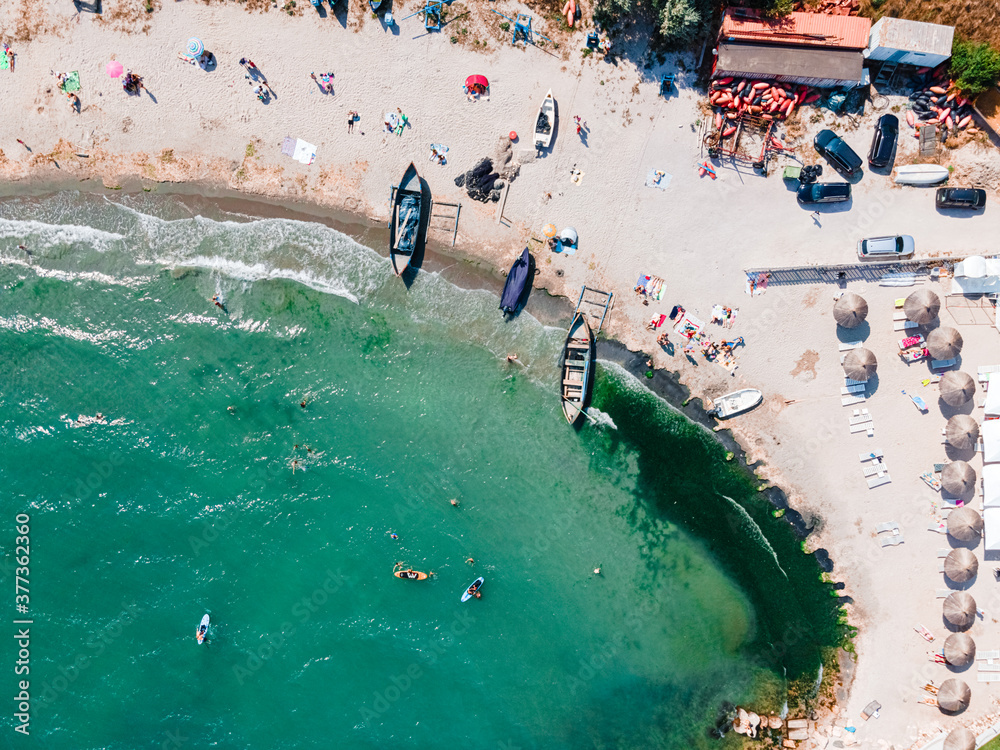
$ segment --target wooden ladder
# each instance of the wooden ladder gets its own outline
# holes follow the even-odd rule
[[[595,320],[597,316],[596,308],[600,308],[600,316],[598,324],[596,328],[593,332],[595,338],[600,333],[607,314],[612,304],[614,293],[590,288],[584,285],[581,289],[580,296],[575,310],[574,317],[576,313],[580,312],[582,306],[586,305],[594,310],[592,316]],[[589,310],[585,309],[583,314],[588,314]]]
[[[432,201],[428,228],[452,233],[452,237],[451,246],[455,246],[461,207],[461,203],[451,203]],[[447,209],[454,209],[454,212],[447,211],[444,213],[434,213],[440,207]],[[438,221],[438,226],[433,225],[436,218]]]

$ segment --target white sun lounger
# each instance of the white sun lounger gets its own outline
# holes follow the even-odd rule
[[[992,663],[985,663],[977,665],[980,672],[991,672],[995,673],[1000,672],[1000,664]]]
[[[947,548],[939,549],[937,553],[937,558],[946,558],[950,554],[951,550]]]
[[[845,385],[849,386],[856,385],[867,385],[867,381],[854,380],[850,378],[845,378]]]
[[[931,522],[928,527],[928,530],[934,532],[946,535],[947,531],[946,525],[940,522]]]
[[[863,414],[865,415],[860,415],[849,417],[849,425],[855,425],[864,424],[873,420],[870,414]]]
[[[940,573],[944,573],[945,564],[945,560],[941,560],[940,562],[939,560],[939,568],[938,572]]]
[[[870,465],[862,467],[862,470],[865,477],[879,476],[880,477],[888,474],[887,464],[880,462],[876,462]]]
[[[873,477],[868,480],[868,484],[869,490],[892,482],[888,472],[882,476]]]
[[[984,683],[996,682],[1000,682],[1000,673],[990,672],[985,673],[981,672],[977,674],[977,681]]]
[[[902,534],[897,533],[886,537],[879,537],[880,546],[884,548],[890,546],[897,546],[905,541]]]
[[[893,321],[897,321],[906,320],[906,315],[905,311],[897,309],[893,313]]]
[[[863,384],[845,386],[841,388],[841,395],[860,394],[865,392],[867,386],[864,382]]]
[[[888,532],[899,533],[900,529],[898,522],[886,522],[875,526],[876,533],[883,533]]]
[[[863,395],[852,395],[841,398],[842,406],[850,406],[855,404],[862,403],[866,401],[866,397]]]
[[[842,342],[839,343],[839,351],[844,352],[850,351],[850,350],[861,347],[863,342],[859,340],[860,341]]]
[[[953,590],[945,588],[947,589],[936,589],[936,598],[942,599],[948,597],[952,593],[954,593]]]
[[[979,651],[977,650],[976,656],[976,660],[981,660],[1000,659],[1000,650],[993,650]]]
[[[869,452],[864,452],[859,454],[859,459],[862,463],[870,460],[874,460],[883,458],[883,453],[881,449],[874,449]]]
[[[855,434],[853,433],[865,432],[873,430],[873,422],[867,421],[868,422],[863,422],[850,426],[850,433]]]
[[[914,329],[918,328],[918,324],[916,322],[905,320],[901,321],[894,321],[894,331],[901,331]]]
[[[992,365],[990,366],[980,366],[978,369],[978,374],[980,382],[985,382],[989,380],[989,376],[991,373],[1000,372],[1000,365]]]

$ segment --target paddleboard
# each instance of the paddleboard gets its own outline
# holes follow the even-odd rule
[[[949,176],[948,168],[938,165],[924,164],[922,165],[906,165],[897,168],[894,180],[897,184],[922,185],[933,185],[947,180]]]
[[[205,614],[202,619],[196,632],[197,640],[199,644],[203,643],[206,637],[210,623],[210,618],[209,614]]]
[[[427,574],[419,571],[409,570],[401,570],[393,572],[397,578],[415,580],[424,580],[428,578]]]
[[[464,591],[460,601],[465,602],[472,598],[474,594],[469,592],[471,588],[477,591],[480,589],[484,582],[484,577],[479,577]]]

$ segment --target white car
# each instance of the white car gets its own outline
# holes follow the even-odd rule
[[[860,240],[857,247],[857,254],[860,259],[888,259],[912,256],[914,252],[914,240],[912,236],[906,235],[891,236],[868,238]]]

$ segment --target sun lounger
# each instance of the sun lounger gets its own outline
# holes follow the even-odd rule
[[[884,548],[890,546],[897,546],[905,541],[902,534],[892,534],[894,535],[879,538],[880,545]]]
[[[987,650],[983,651],[977,650],[976,657],[976,661],[981,660],[1000,659],[1000,650]]]
[[[863,383],[859,385],[853,385],[842,387],[841,391],[841,395],[849,395],[853,394],[864,393],[866,389],[867,385]]]
[[[945,562],[943,560],[939,561],[938,572],[940,573],[944,573]]]
[[[886,522],[875,526],[876,533],[883,533],[888,532],[899,533],[900,529],[898,522]]]
[[[936,598],[942,599],[948,597],[954,591],[946,588],[944,589],[936,589]]]
[[[862,463],[871,460],[881,459],[883,457],[883,453],[881,449],[873,449],[872,451],[859,453],[859,459]]]
[[[1000,365],[994,365],[990,366],[982,366],[978,367],[978,374],[980,380],[989,380],[989,375],[993,373],[1000,372]]]
[[[895,321],[893,329],[895,331],[901,331],[915,329],[919,327],[917,323],[912,321],[904,320],[902,321]]]
[[[881,708],[881,704],[876,701],[871,701],[861,713],[862,718],[867,721],[872,716],[878,718],[878,713]]]
[[[867,437],[873,437],[874,435],[874,428],[873,423],[868,423],[866,433]]]
[[[879,476],[880,477],[888,474],[887,465],[881,462],[876,462],[870,465],[862,467],[862,470],[865,477]]]
[[[868,488],[871,489],[890,483],[891,483],[891,478],[887,473],[882,476],[871,477],[868,481]]]
[[[949,548],[938,549],[937,556],[939,558],[946,558],[951,551]]]
[[[991,672],[995,673],[1000,672],[1000,663],[985,663],[983,664],[977,665],[980,672]]]
[[[981,672],[977,676],[977,681],[984,683],[996,682],[1000,682],[1000,673],[995,673],[989,672],[985,673]]]
[[[931,364],[931,368],[935,370],[946,369],[953,367],[957,362],[956,357],[951,359],[943,360],[932,360]]]
[[[940,522],[931,522],[928,527],[928,530],[934,532],[939,533],[945,535],[947,534],[947,529],[945,524]]]
[[[851,434],[866,432],[870,429],[873,429],[873,423],[869,420],[870,421],[858,423],[850,426],[849,430]]]
[[[894,310],[893,315],[893,321],[901,321],[906,320],[906,313],[902,310]]]
[[[845,386],[862,385],[867,385],[867,381],[862,381],[854,380],[849,378],[845,378]]]
[[[914,626],[914,630],[922,637],[929,642],[933,642],[934,638],[933,634],[923,625]]]
[[[841,399],[842,406],[848,406],[853,405],[858,403],[862,403],[866,401],[866,397],[862,395],[852,395],[850,396],[846,396]]]
[[[920,475],[920,479],[924,481],[930,488],[936,491],[941,491],[941,483],[940,478],[937,477],[934,472],[925,472]]]
[[[903,308],[905,304],[905,298],[899,298],[894,301],[894,308],[899,309],[899,308]]]
[[[873,421],[869,413],[864,415],[861,415],[849,417],[849,425],[855,425],[862,424]]]
[[[900,350],[904,350],[910,348],[924,345],[925,341],[924,337],[918,334],[901,339],[898,344]]]
[[[839,352],[846,352],[851,350],[857,348],[861,347],[863,342],[859,340],[860,341],[842,342],[839,343]]]

